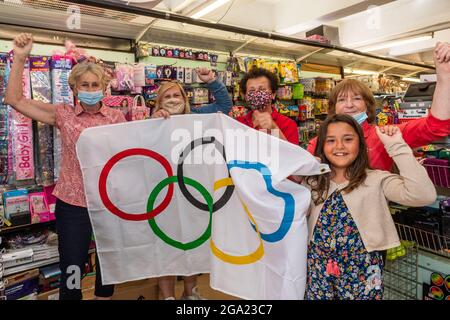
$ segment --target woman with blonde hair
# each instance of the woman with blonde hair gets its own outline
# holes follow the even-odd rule
[[[213,72],[206,68],[201,68],[196,70],[198,76],[202,81],[206,83],[209,89],[213,94],[215,98],[214,103],[191,109],[187,95],[180,83],[176,82],[166,82],[159,88],[154,111],[152,115],[152,119],[162,117],[167,118],[173,115],[196,113],[211,113],[220,112],[228,114],[232,106],[232,101],[224,84],[217,80]],[[181,298],[183,300],[202,300],[197,287],[197,275],[184,277],[184,291]],[[158,278],[158,283],[162,297],[166,300],[175,300],[175,276],[166,276]]]
[[[5,104],[9,104],[17,111],[34,120],[55,126],[61,131],[62,157],[59,179],[53,192],[57,199],[55,210],[61,273],[59,296],[61,300],[79,300],[83,298],[79,284],[87,261],[89,247],[92,235],[92,228],[88,214],[81,170],[76,154],[75,145],[82,131],[90,127],[119,123],[126,121],[122,113],[106,106],[101,103],[103,97],[109,81],[102,67],[94,63],[88,62],[77,64],[72,70],[69,80],[69,84],[76,98],[75,107],[65,104],[55,105],[25,98],[23,94],[22,76],[25,62],[32,48],[33,42],[31,34],[20,34],[13,41],[14,62],[11,70],[5,98]],[[114,285],[102,285],[100,265],[96,257],[96,279],[95,294],[97,299],[110,299],[114,291]]]
[[[200,80],[207,84],[208,89],[213,95],[215,99],[214,103],[203,105],[199,107],[191,108],[189,103],[189,99],[184,89],[179,82],[173,81],[163,83],[158,90],[158,92],[154,110],[151,118],[157,118],[162,117],[167,118],[171,115],[195,113],[210,113],[221,112],[225,114],[228,114],[232,106],[232,101],[224,84],[217,79],[212,71],[206,68],[197,68],[196,72]]]

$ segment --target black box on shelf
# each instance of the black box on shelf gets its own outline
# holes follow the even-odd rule
[[[10,219],[9,221],[11,222],[12,226],[17,226],[31,224],[31,216],[29,211],[25,211],[27,212],[21,212],[13,213],[10,215]]]

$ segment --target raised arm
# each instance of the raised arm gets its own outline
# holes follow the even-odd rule
[[[13,46],[14,58],[11,69],[5,96],[4,103],[12,106],[15,110],[32,119],[35,120],[52,125],[55,125],[56,110],[56,106],[52,104],[46,103],[25,98],[23,95],[23,89],[22,78],[25,62],[32,48],[33,43],[31,34],[21,34],[13,40]]]
[[[436,46],[434,51],[434,55],[437,77],[437,81],[432,103],[431,110],[432,115],[438,119],[443,120],[450,119],[450,43],[443,43],[439,42]]]
[[[204,105],[198,108],[191,108],[191,113],[212,113],[221,112],[227,115],[231,109],[232,105],[232,101],[228,93],[226,86],[215,77],[213,72],[206,68],[200,68],[196,70],[198,76],[203,82],[207,83],[208,88],[212,93],[215,99],[215,102],[210,104]]]
[[[386,173],[382,181],[382,186],[385,197],[389,200],[403,205],[412,206],[423,206],[434,202],[437,196],[435,188],[424,167],[420,165],[414,156],[412,150],[403,139],[398,127],[392,126],[387,126],[384,128],[376,128],[378,136],[383,143],[388,153],[392,158],[396,164],[399,170],[399,174]]]

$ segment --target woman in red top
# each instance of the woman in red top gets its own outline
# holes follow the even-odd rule
[[[368,146],[369,160],[372,169],[388,170],[392,169],[393,161],[388,155],[383,146],[375,130],[375,100],[371,91],[366,85],[359,81],[352,79],[345,79],[338,84],[331,92],[329,102],[329,115],[338,114],[347,114],[353,116],[360,124],[363,130],[365,139]],[[435,49],[435,61],[437,77],[437,82],[432,104],[430,111],[428,116],[417,120],[411,120],[406,123],[398,125],[407,144],[412,148],[423,146],[447,136],[450,134],[450,46],[446,43],[438,43]],[[314,155],[317,142],[317,137],[310,141],[307,150]]]
[[[59,298],[66,300],[77,300],[82,298],[80,284],[88,254],[89,247],[92,235],[92,228],[88,214],[81,170],[76,154],[75,145],[81,133],[85,128],[122,122],[126,121],[121,111],[104,106],[101,102],[108,83],[107,77],[102,67],[94,63],[80,63],[73,68],[68,82],[78,101],[75,108],[64,104],[56,105],[28,99],[23,96],[22,76],[26,59],[31,51],[33,42],[31,34],[21,34],[14,39],[13,46],[14,57],[5,98],[5,104],[11,105],[15,110],[32,119],[44,123],[56,126],[61,131],[62,151],[62,157],[59,178],[54,193],[57,198],[55,210],[60,260],[61,276]],[[108,299],[114,294],[114,285],[103,286],[101,281],[100,265],[96,257],[96,281],[95,294],[98,299]]]

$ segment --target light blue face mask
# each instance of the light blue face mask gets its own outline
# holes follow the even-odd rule
[[[104,97],[102,89],[98,91],[93,92],[83,91],[79,91],[77,96],[79,101],[86,105],[90,106],[94,106],[98,104],[103,98]]]
[[[368,117],[366,112],[361,112],[363,113],[356,114],[352,116],[360,125],[366,121]]]

